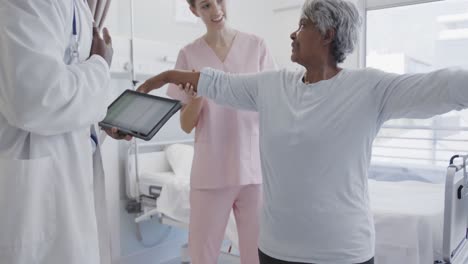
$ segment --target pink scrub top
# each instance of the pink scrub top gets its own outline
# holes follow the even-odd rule
[[[195,142],[191,176],[191,188],[209,189],[262,183],[262,176],[259,149],[259,134],[258,113],[254,112],[235,110],[231,108],[218,105],[209,99],[203,98],[201,110],[195,132]],[[224,62],[222,62],[211,47],[206,42],[203,37],[196,40],[182,49],[179,53],[175,68],[183,70],[194,70],[199,71],[206,67],[220,70],[230,73],[255,73],[267,70],[274,70],[276,66],[263,40],[256,36],[244,33],[238,32],[233,41],[231,48]],[[171,84],[168,89],[168,96],[186,103],[190,98],[176,86]]]

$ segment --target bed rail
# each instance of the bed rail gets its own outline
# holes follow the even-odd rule
[[[441,264],[463,264],[468,250],[467,244],[468,232],[468,214],[467,210],[468,182],[468,177],[466,171],[467,155],[455,155],[450,160],[447,170],[447,174],[445,188],[445,203],[444,212],[443,235],[443,245],[442,247],[443,259],[435,261],[434,263]],[[455,161],[461,159],[460,164],[455,164]]]

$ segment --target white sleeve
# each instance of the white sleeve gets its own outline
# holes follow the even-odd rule
[[[206,68],[201,71],[200,78],[198,85],[198,95],[209,98],[221,105],[225,105],[242,110],[258,111],[259,105],[259,95],[261,87],[261,80],[267,76],[268,72],[251,74],[230,74],[208,68]]]
[[[427,118],[454,110],[460,110],[468,107],[468,72],[460,69],[446,69],[424,74],[410,74],[402,75],[382,73],[382,77],[377,84],[377,91],[379,95],[380,103],[380,114],[379,119],[382,123],[390,119],[407,118]]]
[[[0,11],[0,76],[0,113],[6,118],[10,125],[38,134],[51,135],[69,132],[81,128],[88,127],[92,124],[103,119],[106,113],[110,79],[109,68],[103,59],[98,56],[94,56],[82,63],[71,65],[64,64],[64,55],[70,39],[65,28],[71,27],[72,19],[70,15],[71,4],[65,4],[61,1],[47,0],[2,0]]]

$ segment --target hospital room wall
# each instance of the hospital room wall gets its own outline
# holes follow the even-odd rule
[[[265,39],[268,46],[279,66],[293,69],[299,67],[290,62],[291,41],[289,36],[297,28],[300,12],[300,5],[296,4],[287,5],[281,11],[275,8],[281,0],[237,0],[229,2],[228,14],[230,23],[233,27],[242,31],[253,33]],[[205,32],[202,23],[178,22],[175,17],[176,9],[174,2],[185,2],[185,0],[139,0],[134,2],[135,17],[134,22],[134,31],[136,39],[167,43],[177,47],[182,47],[201,35]],[[117,5],[111,5],[111,13],[119,15],[109,16],[108,23],[114,34],[120,37],[130,37],[130,21],[129,14],[130,0],[119,0]],[[346,66],[357,67],[358,59],[356,52],[347,59]],[[171,52],[166,55],[173,59],[177,56],[177,52]],[[360,5],[364,0],[352,0]]]
[[[284,8],[278,8],[268,11],[266,17],[262,17],[268,20],[252,26],[253,22],[257,20],[255,17],[253,20],[243,19],[243,15],[238,17],[239,21],[235,20],[232,22],[235,23],[246,30],[252,29],[252,32],[264,37],[273,56],[279,68],[297,69],[302,66],[292,63],[290,59],[291,51],[291,43],[290,34],[296,30],[298,26],[301,10],[300,5],[294,4],[284,5]],[[355,51],[347,57],[346,61],[340,66],[348,68],[357,68],[363,66],[363,51],[364,45],[358,45]],[[270,2],[275,2],[270,0],[258,0],[258,8],[266,9],[265,6],[271,6]],[[364,19],[364,0],[350,0],[355,3],[362,12],[362,16]],[[239,11],[251,4],[248,1],[242,1],[245,6],[238,5]],[[364,30],[362,30],[360,36],[360,43],[363,43],[364,39]],[[287,2],[287,1],[276,0],[276,2]],[[291,1],[295,2],[299,1]]]
[[[135,56],[138,80],[143,80],[165,68],[172,68],[178,49],[204,33],[204,26],[200,23],[177,22],[174,18],[175,8],[174,1],[186,1],[184,0],[134,0],[135,17],[134,21],[137,44]],[[113,252],[115,263],[123,264],[130,263],[159,263],[165,259],[169,259],[179,254],[179,246],[186,238],[186,233],[176,230],[162,244],[151,249],[145,248],[136,240],[135,231],[135,226],[124,210],[125,200],[124,156],[128,143],[107,139],[103,146],[104,162],[107,178],[107,193],[112,234]],[[234,0],[229,2],[229,19],[234,28],[247,32],[253,33],[265,39],[268,46],[279,67],[293,69],[299,67],[290,62],[290,33],[297,28],[300,11],[299,6],[281,11],[274,11],[271,4],[276,0]],[[110,30],[114,38],[115,52],[113,70],[113,77],[114,97],[132,86],[127,75],[121,75],[124,64],[129,58],[130,18],[130,0],[113,0],[106,25]],[[179,127],[178,116],[176,116],[163,128],[154,141],[183,140],[194,136],[184,134]],[[144,228],[145,235],[159,237],[166,228],[154,223],[153,227]],[[351,55],[344,66],[354,68],[359,65],[359,51]],[[158,93],[163,95],[164,91]]]

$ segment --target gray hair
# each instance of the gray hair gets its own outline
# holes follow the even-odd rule
[[[358,40],[359,29],[361,25],[361,19],[358,10],[354,4],[345,0],[306,0],[303,6],[302,11],[301,19],[310,19],[324,36],[328,30],[335,30],[335,36],[332,45],[332,53],[336,61],[339,63],[343,62],[346,58],[348,54],[352,53]]]

